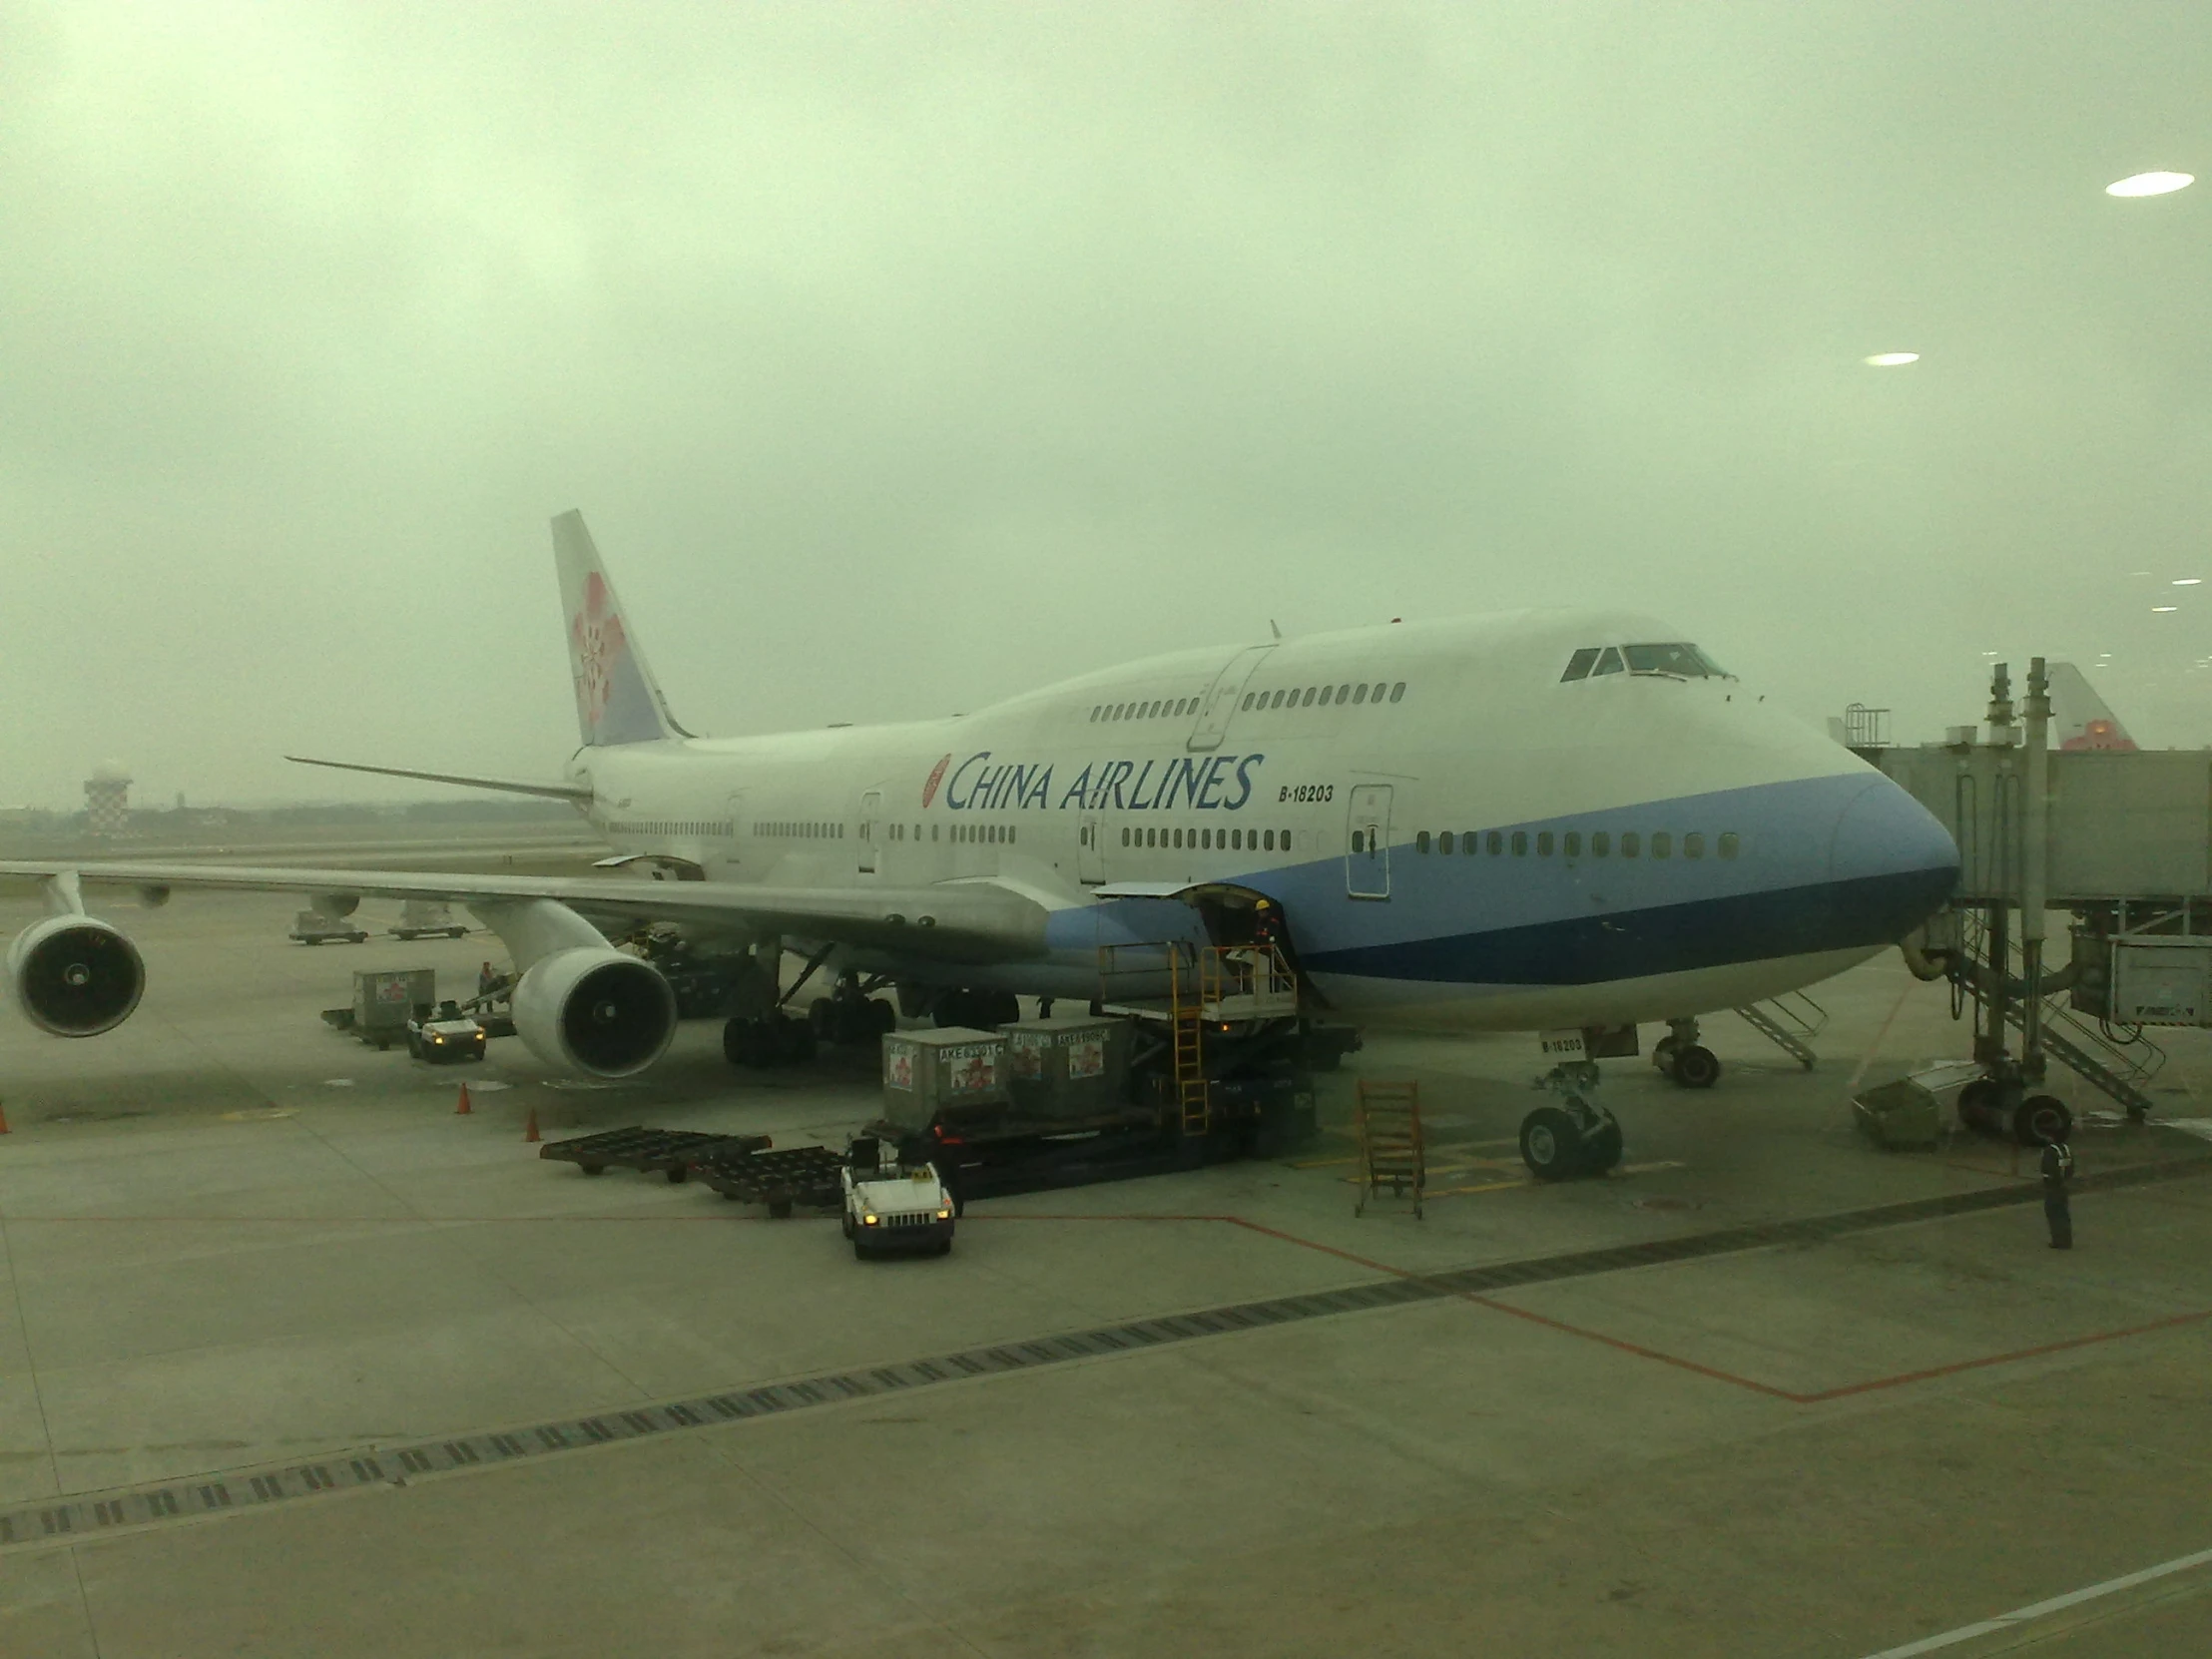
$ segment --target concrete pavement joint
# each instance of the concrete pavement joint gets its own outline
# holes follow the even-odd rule
[[[1887,1227],[2017,1206],[2034,1200],[2034,1190],[2009,1187],[1896,1203],[1798,1221],[1758,1225],[1422,1275],[1233,1216],[1143,1218],[1218,1221],[1339,1258],[1384,1278],[1335,1290],[1263,1299],[1031,1339],[1018,1339],[924,1359],[849,1370],[504,1430],[428,1438],[402,1446],[333,1451],[323,1459],[227,1470],[0,1509],[0,1551],[63,1547],[97,1536],[215,1515],[256,1512],[303,1497],[390,1485],[616,1443],[1087,1360],[1102,1359],[1347,1314],[1457,1299],[1800,1405],[2211,1319],[2210,1311],[1804,1396],[1500,1303],[1483,1293],[1595,1276],[1637,1267],[1704,1260],[1778,1245],[1819,1243]],[[2122,1189],[2212,1172],[2210,1157],[2099,1173],[2076,1184],[2085,1191]]]

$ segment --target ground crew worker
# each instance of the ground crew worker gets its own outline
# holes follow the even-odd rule
[[[2074,1169],[2073,1156],[2063,1140],[2053,1136],[2044,1145],[2040,1159],[2044,1209],[2050,1236],[2050,1249],[2069,1249],[2073,1246],[2067,1183]]]
[[[491,963],[487,960],[482,963],[477,984],[477,994],[479,998],[486,996],[497,984],[500,976],[495,973]]]

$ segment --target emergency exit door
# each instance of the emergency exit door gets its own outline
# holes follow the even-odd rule
[[[883,832],[882,816],[882,791],[864,792],[860,802],[859,872],[870,873],[877,871],[879,861],[878,842]]]
[[[1387,899],[1389,895],[1389,820],[1392,790],[1390,786],[1358,786],[1351,790],[1348,818],[1346,866],[1348,895],[1355,898]]]
[[[1103,837],[1105,830],[1103,816],[1086,814],[1079,827],[1078,868],[1080,880],[1086,883],[1101,883],[1105,878]]]

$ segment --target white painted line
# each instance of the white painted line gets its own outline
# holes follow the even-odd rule
[[[2204,1550],[2007,1612],[1979,1622],[1868,1655],[1865,1659],[1908,1659],[1983,1636],[2006,1632],[2058,1611],[2199,1566],[2212,1564],[2212,1549]]]

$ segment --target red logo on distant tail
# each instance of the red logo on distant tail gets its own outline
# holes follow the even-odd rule
[[[627,645],[621,619],[611,611],[608,588],[602,575],[594,570],[587,579],[583,609],[572,620],[572,641],[579,707],[586,724],[596,728],[605,711],[611,692],[613,668]]]
[[[936,765],[929,775],[925,783],[921,798],[921,804],[925,809],[929,807],[952,757],[948,753]]]

